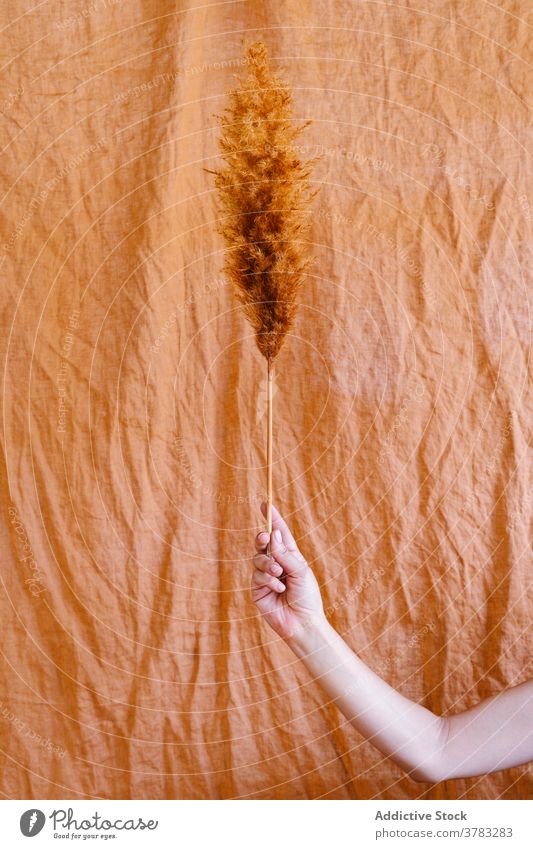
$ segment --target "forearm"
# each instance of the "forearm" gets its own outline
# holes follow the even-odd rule
[[[390,757],[416,780],[428,781],[437,780],[447,731],[447,721],[398,693],[363,663],[325,619],[319,619],[316,623],[300,630],[287,641],[294,652],[304,663],[313,677],[323,688],[354,727],[388,757]]]

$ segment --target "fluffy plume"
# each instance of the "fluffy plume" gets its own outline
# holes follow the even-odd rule
[[[291,92],[287,84],[269,68],[266,45],[258,41],[248,48],[246,58],[252,72],[229,95],[229,104],[218,118],[221,125],[220,151],[226,167],[213,171],[219,200],[219,231],[227,244],[223,271],[232,284],[246,316],[255,330],[258,349],[271,365],[294,321],[296,310],[296,297],[310,263],[304,241],[309,222],[308,207],[316,192],[310,190],[309,177],[317,157],[303,162],[299,159],[295,142],[310,121],[295,126]]]

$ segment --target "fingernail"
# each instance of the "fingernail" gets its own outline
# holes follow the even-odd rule
[[[270,568],[271,573],[275,576],[277,576],[281,575],[283,571],[282,567],[277,564],[273,564]]]
[[[278,581],[277,584],[278,590],[281,592],[285,591],[286,587],[281,581]]]
[[[277,530],[274,530],[274,538],[277,543],[280,543],[282,538],[281,535],[281,533],[279,529],[275,529]]]

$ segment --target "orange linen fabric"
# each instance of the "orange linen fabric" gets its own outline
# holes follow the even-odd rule
[[[247,42],[260,37],[292,86],[299,117],[315,121],[301,138],[303,156],[324,154],[313,178],[320,187],[310,238],[317,265],[304,286],[297,323],[278,360],[275,396],[275,497],[319,578],[330,618],[351,646],[395,687],[437,712],[458,711],[533,674],[531,616],[531,388],[529,384],[531,226],[533,198],[530,164],[531,33],[528,1],[487,2],[201,2],[170,0],[81,0],[34,4],[13,0],[2,7],[1,318],[3,356],[2,553],[1,793],[12,798],[406,798],[520,798],[532,795],[531,767],[432,787],[415,783],[353,730],[283,643],[258,618],[248,595],[254,535],[262,525],[259,504],[264,492],[265,363],[223,277],[212,177],[202,170],[216,161],[216,119]]]

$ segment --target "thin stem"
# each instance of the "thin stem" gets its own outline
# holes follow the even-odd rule
[[[272,531],[272,440],[272,419],[273,375],[274,371],[272,362],[267,359],[267,375],[268,381],[267,404],[267,498],[267,531],[270,535]]]

